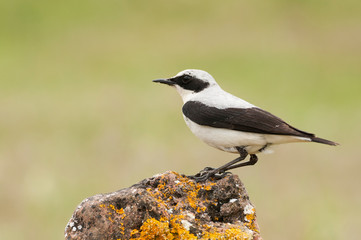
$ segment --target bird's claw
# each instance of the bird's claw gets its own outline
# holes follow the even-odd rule
[[[229,172],[222,172],[214,174],[214,176],[216,179],[217,180],[221,179],[228,175],[231,175],[233,173]]]
[[[221,179],[227,175],[231,173],[229,172],[214,172],[215,169],[210,167],[206,167],[198,173],[194,175],[188,176],[190,178],[196,181],[197,182],[203,182],[205,181],[211,177],[213,177],[217,180]]]
[[[213,170],[216,168],[209,167],[205,167],[204,169],[199,172],[200,173],[204,172],[208,172]]]
[[[197,182],[202,182],[207,180],[208,178],[212,176],[211,172],[215,169],[210,167],[205,167],[205,168],[196,174],[195,175],[187,176],[190,178],[196,181]]]

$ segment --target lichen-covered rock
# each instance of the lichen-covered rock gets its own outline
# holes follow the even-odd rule
[[[174,172],[169,171],[144,180],[128,188],[111,193],[98,195],[85,199],[77,208],[68,223],[65,230],[65,239],[147,239],[248,239],[261,240],[254,207],[250,202],[243,184],[236,175],[228,175],[219,180],[213,179],[200,183]]]

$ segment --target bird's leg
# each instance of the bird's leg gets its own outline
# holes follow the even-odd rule
[[[232,169],[231,167],[238,162],[242,161],[243,160],[247,157],[248,153],[245,149],[244,147],[236,147],[238,152],[240,153],[240,157],[237,158],[220,167],[209,172],[209,174],[213,175],[217,173],[222,173],[230,169]]]
[[[254,154],[250,154],[250,160],[246,162],[236,164],[228,167],[225,171],[241,167],[245,166],[252,165],[256,164],[258,160],[258,157]]]
[[[223,173],[226,171],[233,168],[231,166],[243,160],[247,157],[248,153],[245,149],[245,147],[236,147],[237,151],[240,153],[240,157],[237,158],[220,167],[216,169],[212,169],[209,171],[200,172],[200,174],[197,174],[193,176],[189,176],[189,177],[194,179],[198,182],[204,181],[218,173]],[[222,174],[222,175],[223,176],[225,174]]]

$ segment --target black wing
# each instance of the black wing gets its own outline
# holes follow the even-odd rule
[[[250,108],[233,108],[219,109],[215,107],[211,107],[197,101],[189,101],[182,107],[183,114],[188,118],[198,124],[218,128],[222,128],[247,132],[266,134],[288,135],[312,138],[314,134],[302,131],[291,126],[279,118],[266,111],[256,107]]]

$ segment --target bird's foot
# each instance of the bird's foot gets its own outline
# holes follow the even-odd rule
[[[198,173],[194,175],[188,176],[190,178],[196,181],[197,182],[203,182],[210,178],[210,177],[214,177],[217,180],[221,179],[227,175],[231,173],[229,172],[218,172],[214,171],[215,169],[210,167],[206,167]]]
[[[189,178],[193,179],[197,182],[201,182],[206,180],[210,177],[209,173],[214,170],[214,168],[208,167],[205,168],[196,174],[194,175],[186,176]]]
[[[209,172],[215,170],[215,168],[210,167],[206,167],[197,174],[200,174],[205,172]]]

